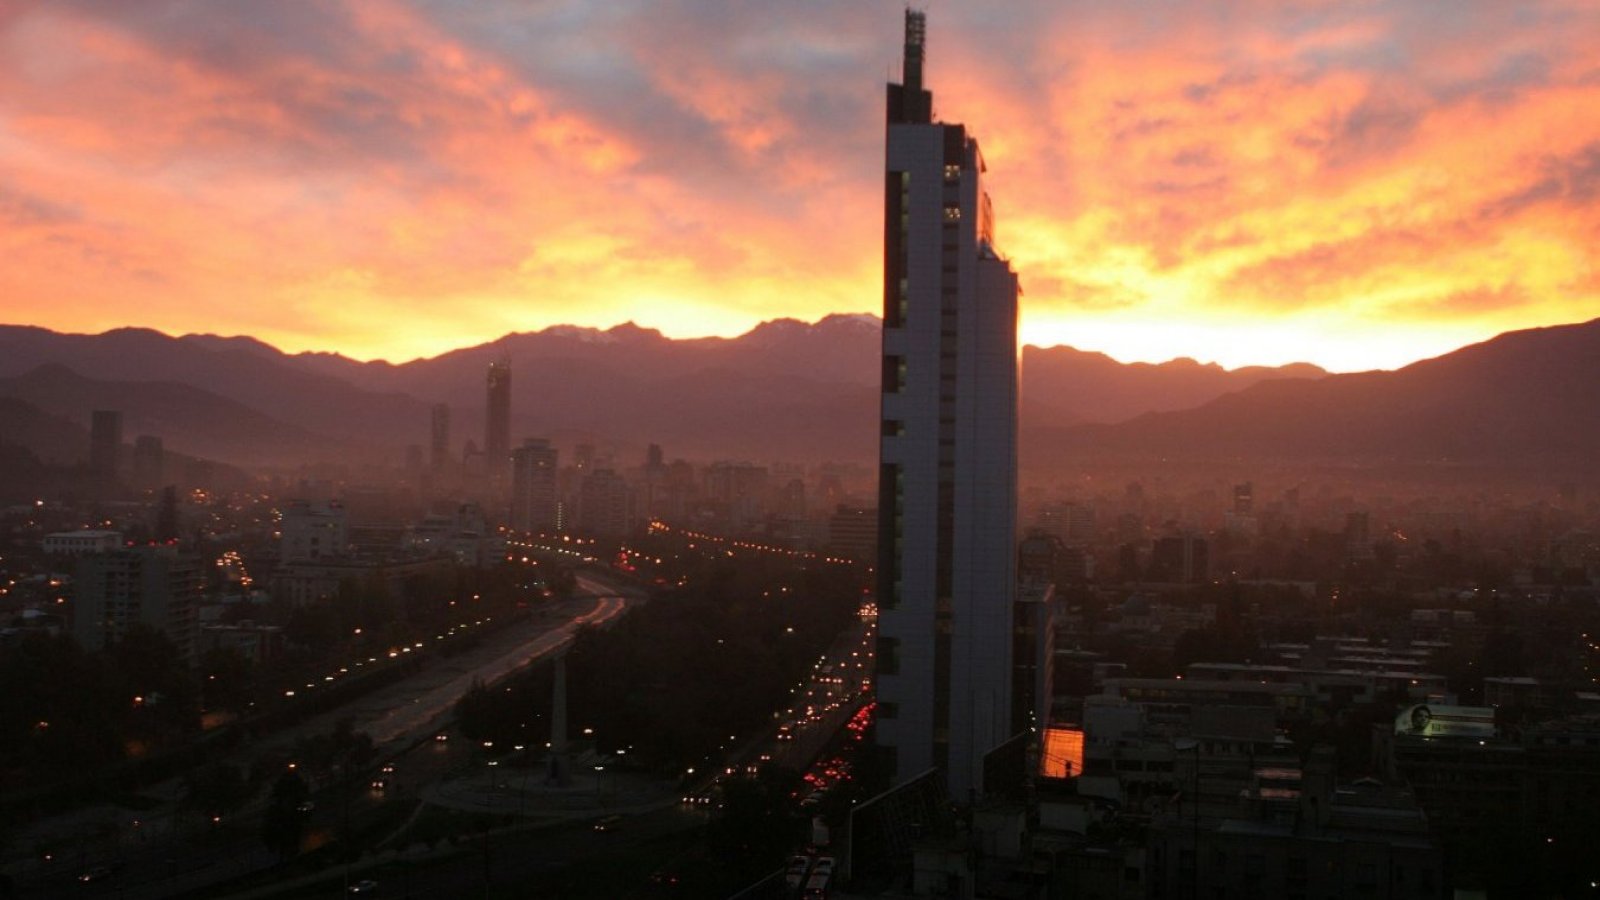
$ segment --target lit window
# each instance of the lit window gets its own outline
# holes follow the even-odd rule
[[[956,221],[961,219],[961,210],[959,206],[946,206],[944,209],[944,217],[946,221]]]
[[[959,180],[961,173],[961,167],[956,164],[948,164],[944,166],[944,178],[948,181],[954,181]]]

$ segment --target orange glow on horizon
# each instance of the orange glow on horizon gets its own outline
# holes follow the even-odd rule
[[[91,333],[124,326],[255,336],[288,352],[321,351],[399,362],[561,324],[607,328],[630,320],[674,338],[739,335],[765,320],[879,311],[881,269],[882,81],[895,70],[901,20],[893,10],[854,6],[826,16],[711,2],[688,10],[550,11],[503,3],[421,8],[394,0],[322,5],[263,4],[248,17],[173,14],[166,0],[84,7],[36,5],[0,21],[0,323]],[[1023,279],[1023,342],[1099,351],[1126,362],[1189,357],[1230,367],[1308,361],[1335,371],[1394,368],[1511,330],[1600,316],[1600,116],[1592,48],[1600,7],[1559,1],[1533,7],[1469,0],[1449,8],[1381,0],[1356,7],[1175,2],[1156,20],[1133,5],[1063,9],[1048,3],[932,10],[928,75],[940,116],[967,124],[983,145],[1001,245]]]

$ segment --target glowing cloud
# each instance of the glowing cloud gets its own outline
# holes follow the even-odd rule
[[[0,320],[76,331],[138,323],[171,331],[247,332],[286,347],[403,359],[562,322],[605,327],[630,318],[675,336],[738,333],[766,318],[877,310],[882,82],[897,75],[899,11],[836,0],[758,9],[742,3],[536,4],[366,0],[336,4],[106,4],[85,0],[0,12]],[[1590,51],[1600,14],[1591,4],[1479,2],[1060,4],[1040,2],[931,8],[930,76],[939,112],[970,125],[986,150],[1002,245],[1024,275],[1024,338],[1152,361],[1183,354],[1233,365],[1305,359],[1338,369],[1399,365],[1506,329],[1590,318],[1600,306],[1593,247],[1600,236],[1600,72]]]

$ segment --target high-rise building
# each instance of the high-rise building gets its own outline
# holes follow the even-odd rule
[[[446,467],[450,458],[450,406],[444,402],[433,405],[431,416],[431,436],[429,466],[434,473],[442,472]],[[491,409],[493,403],[491,387]]]
[[[529,439],[513,452],[512,475],[511,526],[522,531],[553,533],[561,527],[557,485],[558,467],[557,451],[547,439]]]
[[[136,438],[133,450],[131,470],[131,480],[135,487],[150,488],[161,485],[165,478],[165,457],[163,439],[157,436],[141,435]]]
[[[828,547],[834,553],[856,560],[866,560],[871,558],[875,549],[877,536],[876,510],[839,504],[829,520]]]
[[[878,737],[900,782],[934,767],[942,771],[951,797],[962,803],[983,790],[984,756],[1011,737],[1011,643],[1016,551],[1017,276],[995,247],[993,210],[983,187],[984,162],[977,143],[962,125],[932,121],[932,94],[923,87],[925,15],[906,11],[904,83],[888,85],[884,298],[877,589],[879,611]]]
[[[95,651],[118,641],[133,625],[140,624],[162,631],[172,640],[181,658],[192,663],[196,652],[199,600],[204,581],[198,559],[167,546],[146,546],[86,555],[78,560],[74,582],[73,634],[83,648]]]
[[[1253,500],[1253,482],[1244,482],[1233,487],[1233,512],[1238,515],[1243,516],[1251,515],[1254,511]]]
[[[601,468],[595,470],[584,477],[581,483],[578,507],[578,528],[585,533],[599,537],[620,537],[629,534],[634,527],[631,491],[625,479],[613,470]]]
[[[1177,583],[1192,583],[1205,580],[1210,572],[1208,543],[1206,539],[1192,532],[1182,532],[1161,537],[1155,540],[1152,546],[1149,570],[1146,574],[1150,580]]]
[[[487,410],[484,452],[487,470],[491,477],[502,476],[509,464],[510,442],[511,371],[509,360],[503,359],[490,364],[487,377]]]
[[[279,529],[281,535],[280,558],[285,563],[344,556],[349,553],[349,527],[347,513],[342,503],[334,501],[318,503],[294,499],[283,509]]]
[[[94,478],[103,486],[113,484],[117,477],[122,438],[122,412],[115,410],[93,410],[91,421],[90,448],[90,468]]]
[[[162,490],[157,510],[154,532],[155,539],[162,543],[175,543],[179,537],[181,518],[177,489],[172,485],[167,485]]]

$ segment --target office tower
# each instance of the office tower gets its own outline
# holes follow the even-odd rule
[[[172,543],[178,541],[180,526],[180,515],[177,491],[176,486],[168,485],[162,489],[160,502],[158,506],[155,529],[155,536],[158,541],[164,543]]]
[[[574,451],[574,467],[580,475],[586,475],[594,470],[596,462],[596,447],[591,443],[578,443]]]
[[[584,533],[599,537],[619,537],[629,534],[633,529],[632,497],[628,483],[615,470],[596,469],[584,477],[581,484],[578,508],[578,529]]]
[[[303,500],[292,500],[282,511],[279,530],[281,535],[280,560],[285,563],[309,561],[329,557],[340,557],[349,554],[349,527],[347,511],[342,503],[335,501],[316,503]]]
[[[993,209],[981,183],[985,165],[977,144],[962,125],[931,121],[932,96],[923,86],[925,16],[906,11],[904,83],[888,85],[882,410],[880,443],[878,604],[880,611],[878,736],[900,781],[935,767],[943,771],[951,798],[964,803],[983,790],[983,756],[1011,736],[1011,627],[1015,581],[1017,345],[1017,277],[995,248]]]
[[[74,585],[73,635],[85,650],[98,650],[116,642],[134,625],[142,624],[164,632],[173,642],[180,657],[191,664],[195,659],[198,628],[198,605],[204,581],[198,559],[168,546],[146,546],[82,556],[76,566]]]
[[[1233,487],[1233,512],[1238,515],[1245,516],[1253,514],[1253,482],[1244,482]]]
[[[738,529],[749,527],[764,518],[767,513],[767,499],[769,480],[769,469],[744,462],[718,461],[707,466],[704,475],[704,497],[715,503],[727,527]]]
[[[448,404],[438,403],[433,406],[431,414],[431,437],[429,467],[435,473],[442,472],[448,464],[450,443],[450,408]],[[493,403],[491,386],[491,408]]]
[[[512,474],[511,526],[520,531],[552,533],[560,529],[557,483],[558,467],[557,451],[546,439],[529,439],[513,453]]]
[[[1149,580],[1176,583],[1193,583],[1206,580],[1209,575],[1209,548],[1206,539],[1192,532],[1184,532],[1159,538],[1153,542],[1148,576]]]
[[[1370,517],[1367,511],[1354,511],[1347,513],[1344,532],[1348,557],[1353,560],[1364,560],[1373,558],[1373,544],[1370,532]]]
[[[503,359],[490,364],[487,377],[487,411],[484,453],[487,471],[491,478],[502,476],[509,462],[510,440],[511,372],[509,360]]]
[[[876,510],[839,504],[829,520],[828,545],[832,553],[856,560],[865,561],[872,557],[876,547],[877,533]]]
[[[122,437],[122,413],[115,410],[96,410],[92,412],[90,443],[90,468],[93,476],[101,486],[110,485],[116,481]]]
[[[157,436],[141,435],[136,438],[133,451],[131,481],[138,488],[152,488],[162,484],[165,478],[165,457],[163,439]]]

